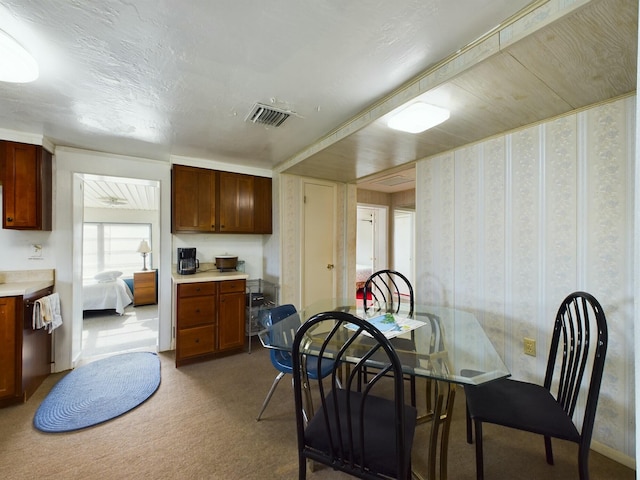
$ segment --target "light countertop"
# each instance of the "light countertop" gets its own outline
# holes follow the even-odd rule
[[[30,270],[26,271],[6,271],[0,272],[0,297],[19,296],[27,296],[37,291],[54,285],[55,281],[54,270]]]
[[[199,271],[195,274],[181,275],[175,272],[172,273],[172,279],[174,284],[185,283],[217,281],[248,279],[249,275],[243,272],[234,271],[228,272],[221,272],[216,269],[209,269],[211,270]]]

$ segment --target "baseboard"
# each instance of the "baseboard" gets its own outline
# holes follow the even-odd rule
[[[635,458],[631,457],[601,443],[596,441],[591,441],[591,449],[621,464],[631,469],[636,470],[636,462]]]

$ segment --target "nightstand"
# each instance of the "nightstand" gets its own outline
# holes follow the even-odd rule
[[[157,304],[156,274],[157,274],[156,270],[150,270],[148,271],[134,272],[133,292],[134,296],[134,306],[153,304]]]

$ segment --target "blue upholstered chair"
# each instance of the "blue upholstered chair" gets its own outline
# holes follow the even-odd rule
[[[264,401],[257,419],[259,421],[263,413],[270,401],[272,396],[275,391],[278,384],[285,374],[291,374],[293,370],[292,356],[289,352],[274,349],[270,349],[270,359],[275,369],[279,371],[273,382],[271,387]],[[263,328],[267,329],[271,326],[293,315],[298,315],[294,306],[290,304],[283,305],[263,310],[259,313],[259,321]],[[333,362],[323,362],[319,377],[318,370],[313,368],[308,371],[309,379],[325,378],[332,370]],[[293,337],[296,331],[293,331],[291,336]]]

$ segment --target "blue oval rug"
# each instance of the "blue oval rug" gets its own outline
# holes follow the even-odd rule
[[[160,383],[160,362],[157,354],[150,352],[136,352],[116,355],[81,366],[70,372],[55,385],[37,410],[34,419],[34,427],[45,432],[66,432],[81,429],[104,422],[123,414],[141,404],[156,391]]]

